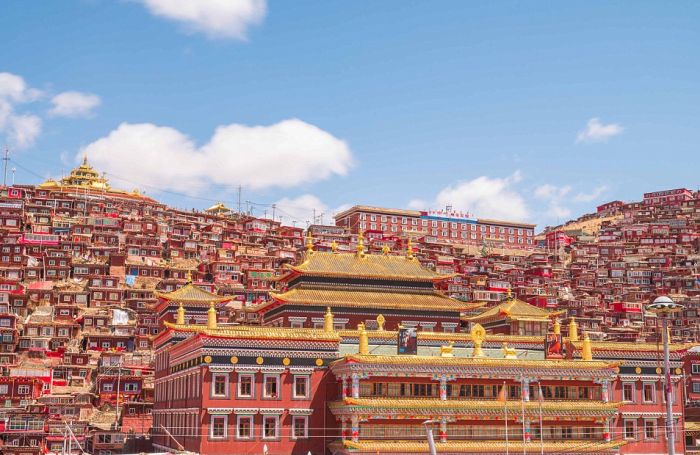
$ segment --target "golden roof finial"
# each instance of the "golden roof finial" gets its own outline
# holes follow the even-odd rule
[[[507,290],[507,297],[506,295],[507,300],[512,300],[513,296],[512,298],[512,291],[510,287]]]
[[[368,335],[366,331],[364,323],[358,323],[359,338],[358,353],[361,355],[368,355],[369,353],[368,339]]]
[[[176,321],[177,325],[184,325],[185,323],[185,310],[181,301],[177,310]]]
[[[357,251],[357,255],[361,257],[364,256],[364,236],[362,231],[359,231],[356,249]]]
[[[338,244],[334,239],[331,244],[331,251],[335,253],[336,251],[337,253],[338,245]]]
[[[217,312],[215,307],[214,302],[210,302],[210,306],[208,311],[207,314],[207,328],[210,329],[217,329]]]
[[[193,280],[192,275],[192,271],[189,269],[188,268],[186,275],[186,284],[191,284]]]
[[[310,230],[307,230],[306,241],[306,245],[305,243],[307,255],[308,254],[312,254],[314,250],[313,249],[314,245],[313,242],[313,238]]]
[[[377,330],[382,331],[384,330],[384,325],[386,321],[385,317],[381,314],[379,314],[376,319],[377,323]]]
[[[382,254],[384,255],[388,255],[390,253],[391,249],[386,243],[382,248]]]
[[[84,154],[83,161],[83,166],[87,166],[88,164],[87,154]]]
[[[569,339],[571,342],[575,342],[579,341],[578,330],[577,324],[573,315],[570,319],[569,328]]]
[[[328,306],[326,312],[324,316],[324,331],[328,333],[333,332],[334,330],[334,316],[331,310],[330,306]]]
[[[556,335],[560,335],[561,333],[561,326],[560,322],[558,318],[556,318],[554,322],[553,329],[553,333]]]
[[[406,257],[409,259],[414,259],[414,253],[412,245],[412,240],[409,238],[408,237],[406,253]]]
[[[592,347],[588,332],[584,332],[584,340],[583,340],[581,356],[582,360],[587,361],[591,361],[592,359]]]

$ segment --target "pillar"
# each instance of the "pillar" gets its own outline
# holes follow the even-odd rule
[[[441,376],[440,379],[440,384],[439,388],[440,398],[443,401],[447,400],[447,380],[446,376]]]
[[[601,397],[603,402],[606,403],[609,401],[609,390],[608,381],[606,380],[602,380],[601,383]]]
[[[440,421],[439,440],[443,443],[447,442],[447,419],[446,417],[442,417]]]
[[[530,401],[530,390],[529,386],[530,380],[527,378],[523,378],[522,383],[522,387],[523,401],[528,402]]]
[[[351,378],[352,382],[352,397],[355,398],[359,398],[359,388],[360,390],[359,383],[359,375],[355,373],[353,373]]]
[[[531,439],[530,418],[525,418],[524,423],[523,421],[524,431],[524,440],[525,442],[529,442],[532,440]]]
[[[351,418],[351,422],[352,440],[354,442],[358,442],[359,440],[359,416],[355,415],[354,414]]]
[[[341,420],[341,437],[343,441],[347,439],[348,435],[347,420],[344,416]]]
[[[347,379],[348,379],[347,375],[344,375],[340,377],[341,385],[342,397],[343,399],[347,398],[348,394]]]
[[[609,442],[611,441],[611,437],[610,428],[611,420],[610,418],[606,418],[604,422],[603,435],[605,442]]]

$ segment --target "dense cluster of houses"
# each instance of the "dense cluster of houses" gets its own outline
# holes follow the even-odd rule
[[[5,454],[82,453],[106,454],[152,450],[154,404],[157,400],[154,341],[164,334],[163,315],[176,311],[169,304],[187,285],[218,296],[217,318],[227,324],[285,327],[310,331],[323,329],[325,302],[336,294],[309,293],[291,277],[278,281],[310,251],[385,256],[411,256],[426,269],[443,277],[431,297],[439,306],[443,296],[452,297],[442,321],[431,317],[412,321],[397,310],[396,323],[426,332],[468,332],[475,320],[498,336],[544,337],[550,329],[534,320],[511,323],[506,315],[494,323],[484,315],[513,296],[535,308],[575,318],[580,331],[586,331],[594,341],[658,342],[657,318],[643,309],[656,295],[667,294],[686,308],[673,323],[671,334],[676,343],[699,342],[700,285],[697,264],[700,252],[700,195],[684,189],[645,194],[641,203],[605,203],[594,213],[537,235],[530,224],[473,218],[453,211],[416,212],[358,206],[338,215],[335,226],[312,225],[305,229],[282,225],[281,221],[234,212],[220,203],[202,211],[177,211],[139,192],[114,189],[86,160],[61,181],[49,180],[39,185],[16,185],[0,190],[0,450]],[[685,348],[685,402],[690,409],[700,397],[700,356]],[[190,306],[183,325],[207,321],[207,307]],[[358,321],[336,315],[332,327],[338,331],[355,329]],[[161,447],[173,435],[159,433]],[[298,309],[315,298],[315,309]],[[187,303],[197,301],[189,293],[183,298]],[[385,308],[377,316],[391,318]],[[386,305],[376,294],[377,306]],[[568,336],[568,323],[561,327]]]

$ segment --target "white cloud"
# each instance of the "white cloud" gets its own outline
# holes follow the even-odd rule
[[[42,91],[29,87],[21,76],[6,72],[0,72],[0,100],[4,100],[17,103],[30,102],[36,100],[42,95]]]
[[[22,77],[3,71],[0,75],[0,132],[6,135],[9,142],[13,147],[19,149],[28,147],[34,144],[41,131],[42,120],[35,115],[15,113],[15,105],[34,101],[41,96],[42,92],[28,86]]]
[[[239,184],[252,190],[275,187],[292,187],[311,182],[327,179],[335,175],[345,175],[352,166],[352,154],[346,143],[320,128],[297,119],[290,119],[268,126],[250,126],[235,124],[218,127],[208,143],[198,148],[185,134],[173,128],[147,124],[134,124],[124,123],[104,137],[84,147],[78,154],[77,160],[86,154],[95,165],[115,177],[136,185],[151,185],[157,189],[201,194],[216,184],[233,190]]]
[[[606,141],[610,138],[620,134],[623,132],[623,127],[618,124],[612,123],[605,125],[600,122],[599,118],[591,118],[587,123],[586,128],[578,132],[576,142],[579,143],[602,142]]]
[[[546,200],[555,198],[560,199],[570,192],[571,188],[570,186],[566,186],[558,187],[554,185],[548,184],[544,184],[537,187],[534,192],[535,197]]]
[[[198,0],[194,1],[172,0],[140,0],[153,15],[176,21],[185,25],[189,30],[203,33],[212,38],[232,38],[242,40],[246,39],[246,32],[249,26],[261,23],[267,12],[266,0]]]
[[[571,186],[558,186],[550,184],[544,184],[535,188],[533,193],[536,198],[547,202],[547,208],[545,212],[548,217],[559,219],[569,217],[571,214],[571,210],[567,207],[565,207],[565,197],[571,192]]]
[[[485,176],[481,176],[471,180],[459,182],[444,188],[436,196],[433,202],[435,208],[450,205],[456,210],[472,213],[475,217],[504,219],[516,221],[528,219],[529,213],[524,199],[514,187],[521,179],[521,172],[517,171],[510,176],[503,178],[493,178]],[[413,209],[423,208],[430,204],[415,198],[411,203]]]
[[[414,199],[412,199],[408,202],[407,207],[412,210],[424,210],[429,206],[428,202],[422,199],[418,198]]]
[[[577,202],[591,202],[599,198],[602,194],[608,190],[608,188],[606,185],[602,185],[595,188],[589,193],[580,192],[573,198]]]
[[[34,115],[13,115],[8,120],[5,129],[11,142],[18,148],[27,148],[34,144],[41,131],[42,122],[40,118]]]
[[[275,202],[276,208],[276,219],[281,218],[284,225],[294,225],[302,227],[314,223],[314,216],[316,217],[315,223],[334,224],[333,217],[336,214],[351,207],[351,204],[343,204],[334,208],[330,208],[316,196],[311,194],[304,194],[294,198],[285,197]]]
[[[53,106],[49,111],[49,115],[68,117],[83,117],[91,115],[93,109],[100,105],[101,101],[99,96],[93,94],[74,91],[66,91],[54,96],[51,101]]]

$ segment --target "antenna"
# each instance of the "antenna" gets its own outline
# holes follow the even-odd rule
[[[5,153],[3,158],[4,164],[4,171],[3,186],[6,186],[7,174],[7,164],[9,160],[9,149],[6,145],[5,148]]]

